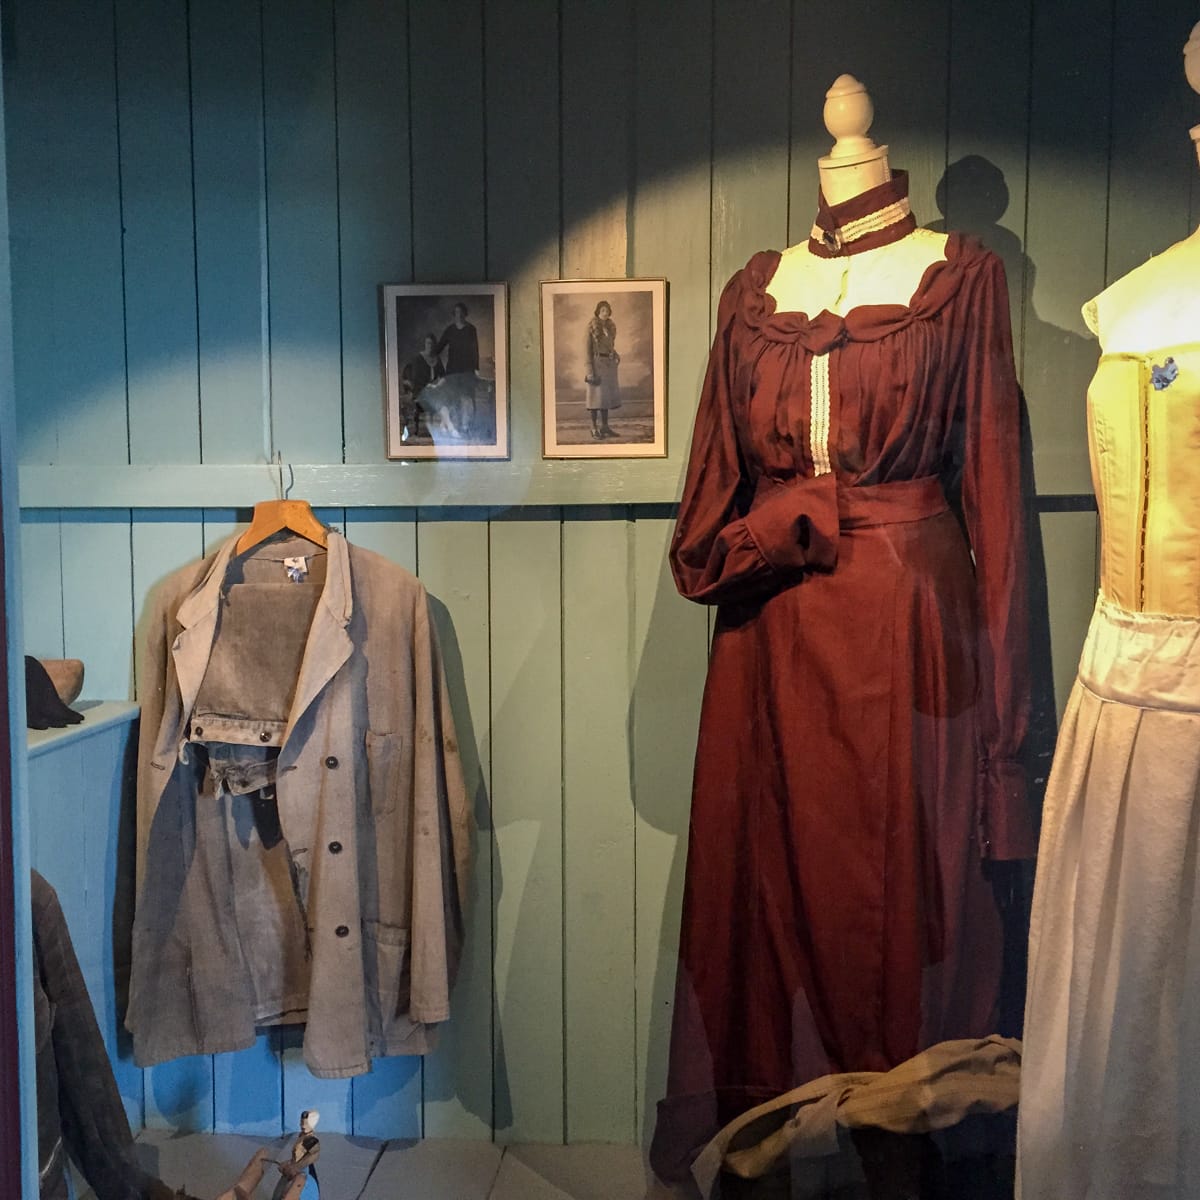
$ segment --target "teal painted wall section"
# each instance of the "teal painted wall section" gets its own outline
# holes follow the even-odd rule
[[[432,0],[18,0],[7,7],[5,84],[21,491],[24,634],[30,653],[84,658],[87,697],[136,697],[141,624],[152,585],[241,526],[253,501],[275,494],[275,450],[326,520],[420,575],[434,598],[478,821],[468,951],[444,1043],[425,1060],[390,1060],[354,1082],[311,1081],[290,1034],[267,1033],[243,1053],[121,1073],[134,1113],[150,1126],[274,1133],[315,1102],[327,1127],[378,1136],[450,1135],[516,1141],[636,1141],[647,1136],[664,1077],[695,731],[710,626],[706,613],[675,596],[664,562],[717,296],[752,251],[803,239],[814,209],[823,91],[841,70],[858,72],[875,94],[877,136],[909,172],[919,220],[977,233],[1004,258],[1041,497],[1089,493],[1082,399],[1097,355],[1078,308],[1109,281],[1195,226],[1200,188],[1186,131],[1197,111],[1175,55],[1196,16],[1182,0],[1116,1],[1099,14],[1082,0],[841,4],[834,29],[801,0],[620,0],[599,10],[581,0],[486,0],[448,6]],[[633,274],[669,278],[669,458],[656,462],[543,463],[540,453],[539,279]],[[389,464],[384,458],[377,285],[488,279],[509,282],[512,456],[508,463]],[[1095,589],[1095,515],[1042,505],[1039,616],[1058,705],[1069,687]],[[78,833],[97,870],[120,842],[121,797],[86,779],[67,816],[37,826],[38,852],[69,889],[79,885],[47,848]],[[114,1019],[115,985],[101,963],[95,975],[106,1020]]]

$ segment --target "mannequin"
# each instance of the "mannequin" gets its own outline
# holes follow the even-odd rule
[[[812,252],[808,240],[786,249],[766,291],[774,298],[777,312],[795,311],[813,314],[825,310],[840,316],[865,304],[891,304],[908,306],[930,264],[945,257],[947,235],[916,228],[904,238],[889,245],[856,253],[851,250],[826,258]],[[828,90],[823,114],[826,127],[836,140],[830,154],[818,160],[821,193],[826,203],[836,206],[892,179],[887,146],[878,146],[867,135],[874,116],[872,102],[862,82],[843,73]]]
[[[909,207],[906,177],[868,137],[871,102],[859,81],[843,75],[830,90],[824,116],[836,145],[820,163],[821,195],[809,241],[784,252],[760,249],[723,289],[670,556],[680,594],[717,609],[697,743],[666,1096],[661,1102],[649,1161],[662,1180],[682,1179],[696,1150],[722,1125],[766,1100],[829,1073],[889,1069],[931,1044],[993,1031],[1001,965],[1001,929],[981,861],[1031,858],[1034,845],[1019,751],[1028,714],[1018,404],[1002,263],[973,238],[920,232]]]
[[[1200,554],[1200,477],[1195,452],[1200,412],[1200,229],[1113,283],[1082,310],[1103,351],[1087,393],[1090,448],[1101,530],[1100,590],[1074,687],[1062,720],[1046,796],[1032,912],[1019,1124],[1018,1196],[1026,1200],[1189,1200],[1200,1193],[1200,1104],[1192,1068],[1200,1049],[1200,895],[1195,886],[1200,842]],[[1200,29],[1197,24],[1184,50],[1187,79],[1200,92]],[[1189,132],[1200,155],[1200,125]]]
[[[1104,353],[1151,353],[1162,347],[1200,344],[1200,291],[1194,282],[1200,278],[1200,228],[1120,279],[1083,307],[1085,321],[1099,339]],[[1185,74],[1192,88],[1200,93],[1200,23],[1196,24],[1184,49]],[[1195,153],[1200,161],[1200,124],[1189,130]]]

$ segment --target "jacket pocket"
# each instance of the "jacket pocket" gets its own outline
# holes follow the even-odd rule
[[[391,814],[395,809],[401,784],[403,761],[403,737],[398,734],[368,730],[364,736],[369,769],[370,805],[372,813],[377,816]]]
[[[410,934],[407,928],[368,919],[363,921],[365,981],[369,1006],[377,1002],[381,1023],[381,1031],[385,1031],[388,1022],[408,1012],[410,1000],[410,967],[409,956]]]

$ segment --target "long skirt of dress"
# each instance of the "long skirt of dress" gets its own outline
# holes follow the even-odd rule
[[[599,382],[586,384],[586,409],[591,410],[609,410],[619,408],[621,404],[619,381],[619,365],[614,359],[596,356],[594,360],[594,376]]]
[[[660,1109],[650,1161],[663,1179],[681,1178],[698,1147],[734,1116],[815,1077],[850,1070],[887,1070],[936,1041],[993,1032],[1001,963],[999,916],[980,861],[976,833],[979,763],[974,706],[977,644],[973,568],[957,519],[945,509],[921,520],[841,530],[836,570],[810,576],[756,606],[722,607],[712,649],[698,743],[667,1092]]]
[[[1195,1070],[1200,1041],[1200,620],[1127,612],[1103,599],[1098,603],[1062,726],[1045,803],[1033,907],[1019,1124],[1019,1196],[1031,1200],[1180,1200],[1200,1196],[1200,1093]]]

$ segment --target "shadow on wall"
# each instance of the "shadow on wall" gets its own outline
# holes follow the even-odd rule
[[[480,853],[493,839],[493,827],[486,779],[479,751],[479,742],[467,698],[467,687],[462,654],[450,613],[442,601],[430,595],[429,607],[437,632],[471,812],[471,877],[464,922],[465,927],[489,924],[494,903],[504,890],[499,855],[492,855],[488,872],[481,870]],[[511,1123],[511,1102],[506,1074],[497,1067],[494,1080],[492,1063],[471,1062],[471,1054],[479,1049],[460,1032],[466,1028],[466,1020],[448,1023],[440,1032],[438,1055],[450,1054],[454,1069],[424,1073],[423,1102],[456,1100],[488,1128],[504,1128]],[[453,993],[454,997],[485,996],[491,1006],[490,963],[492,937],[469,939],[461,958]],[[493,1063],[503,1064],[504,1055],[493,1050]]]

